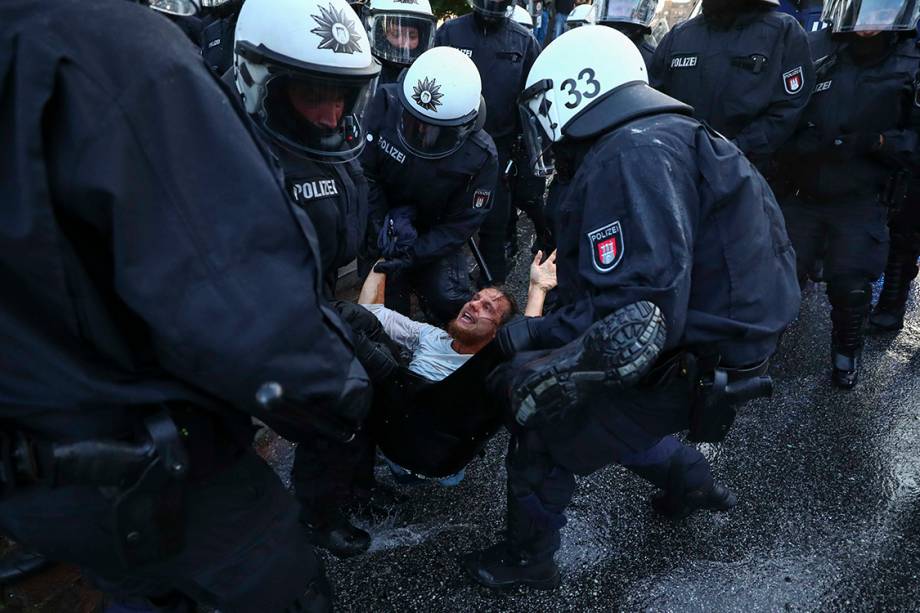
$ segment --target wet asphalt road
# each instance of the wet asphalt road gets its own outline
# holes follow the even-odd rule
[[[744,406],[725,443],[703,447],[718,478],[738,494],[739,506],[725,514],[699,513],[675,525],[653,516],[646,501],[653,488],[617,465],[580,480],[557,560],[563,569],[563,585],[554,592],[523,591],[493,592],[470,583],[457,563],[461,553],[490,544],[502,528],[504,475],[502,460],[507,438],[503,433],[491,442],[485,458],[469,465],[466,480],[454,489],[429,484],[399,488],[407,500],[388,515],[358,521],[373,534],[371,552],[348,561],[325,557],[340,611],[707,611],[920,610],[920,378],[920,313],[913,314],[901,334],[869,339],[861,383],[851,392],[831,388],[828,373],[829,310],[822,286],[811,286],[804,296],[800,317],[789,330],[774,361],[775,396]],[[381,482],[393,484],[385,469],[377,467]],[[526,261],[519,263],[516,278],[526,274]]]

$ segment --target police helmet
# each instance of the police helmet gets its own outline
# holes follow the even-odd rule
[[[484,104],[481,94],[481,80],[478,70],[470,58],[458,50],[450,47],[436,47],[422,54],[400,77],[397,88],[403,111],[398,127],[398,135],[403,145],[416,156],[429,159],[436,159],[448,156],[458,150],[464,143],[469,134],[482,126],[485,117]]]
[[[920,2],[916,0],[829,0],[825,3],[821,20],[830,23],[834,33],[891,31],[911,31],[915,29],[920,15]]]
[[[147,3],[150,8],[156,11],[175,17],[189,17],[198,14],[198,8],[193,0],[148,0]]]
[[[433,45],[436,27],[436,19],[433,14],[428,0],[371,0],[366,8],[368,35],[373,55],[382,61],[406,67]]]
[[[593,25],[595,22],[595,7],[591,4],[576,5],[567,18],[566,23],[566,29],[568,30],[587,25]]]
[[[509,6],[507,17],[519,24],[529,31],[534,31],[534,23],[533,18],[527,10],[519,5]]]
[[[234,68],[235,80],[247,111],[256,123],[274,142],[296,154],[326,162],[348,161],[360,154],[365,142],[359,120],[371,95],[381,66],[371,55],[367,36],[357,16],[345,0],[247,0],[242,7],[235,28]]]
[[[524,140],[536,174],[545,174],[548,170],[543,157],[554,143],[585,139],[601,134],[628,120],[639,116],[654,108],[658,112],[690,112],[689,107],[649,86],[645,63],[638,49],[627,36],[612,28],[596,25],[587,25],[564,33],[538,56],[529,73],[519,103]]]
[[[597,0],[595,23],[602,25],[623,25],[630,24],[650,31],[658,6],[658,0]]]
[[[506,19],[509,6],[512,4],[512,0],[467,0],[474,12],[486,21],[501,21]]]

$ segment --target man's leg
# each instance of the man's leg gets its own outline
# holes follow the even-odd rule
[[[912,282],[918,273],[917,260],[920,255],[920,203],[914,199],[906,203],[904,209],[889,222],[891,238],[890,249],[884,275],[884,283],[879,300],[870,317],[871,330],[876,333],[900,330],[903,326],[907,300]]]
[[[815,263],[822,255],[827,234],[825,225],[817,208],[791,197],[782,203],[782,208],[789,237],[795,250],[797,271],[800,286],[804,287],[807,280],[814,270]]]

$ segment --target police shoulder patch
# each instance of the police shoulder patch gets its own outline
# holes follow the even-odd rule
[[[473,209],[482,209],[489,210],[491,206],[491,190],[481,188],[476,190],[473,197]]]
[[[803,89],[804,79],[803,68],[800,66],[783,74],[783,81],[785,92],[790,95],[798,94]]]
[[[617,267],[622,260],[624,252],[624,244],[620,221],[615,222],[591,231],[586,234],[592,253],[592,262],[594,267],[598,272],[607,273]]]

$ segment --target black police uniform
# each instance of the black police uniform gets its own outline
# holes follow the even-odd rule
[[[794,257],[779,208],[766,182],[738,149],[697,122],[673,111],[691,111],[673,101],[642,109],[655,114],[630,121],[630,115],[609,118],[616,128],[575,154],[575,172],[559,210],[557,245],[560,309],[530,323],[535,347],[559,347],[573,340],[596,321],[626,305],[642,300],[654,302],[663,312],[668,332],[664,355],[720,356],[722,365],[737,367],[760,363],[773,353],[780,334],[797,313],[799,302]],[[513,439],[508,458],[508,533],[511,546],[530,563],[550,559],[559,546],[559,530],[565,523],[564,511],[574,491],[574,474],[588,474],[616,461],[680,499],[686,492],[712,486],[710,465],[697,450],[683,445],[669,434],[688,428],[693,381],[673,368],[668,373],[643,386],[595,396],[579,413],[549,428],[526,430]],[[520,364],[532,358],[532,352],[514,358]]]
[[[387,280],[387,306],[408,314],[409,306],[408,290],[411,286],[437,321],[446,322],[453,318],[471,295],[468,273],[469,267],[463,247],[481,226],[493,204],[497,170],[497,154],[491,137],[482,129],[473,131],[457,151],[441,159],[426,159],[416,156],[402,145],[397,129],[404,109],[398,97],[398,83],[379,88],[367,115],[367,143],[361,161],[370,185],[369,205],[371,222],[367,239],[375,243],[386,213],[396,207],[410,207],[415,213],[414,227],[419,235],[409,249],[406,267]]]
[[[58,459],[53,482],[45,464],[37,470],[44,482],[14,488],[4,483],[0,531],[52,558],[87,567],[101,586],[118,595],[159,596],[174,590],[223,611],[279,610],[288,606],[317,607],[326,588],[320,565],[297,522],[297,507],[268,466],[251,452],[251,412],[295,440],[302,431],[285,418],[337,407],[355,361],[345,328],[337,316],[320,302],[315,235],[308,223],[299,232],[281,181],[242,110],[235,106],[176,29],[144,6],[100,0],[62,0],[53,4],[8,0],[0,9],[0,130],[0,185],[5,196],[0,233],[0,281],[5,291],[0,312],[0,411],[4,436],[27,432],[39,447],[84,441],[83,454],[91,455],[139,441],[138,430],[167,404],[181,438],[160,421],[156,438],[180,439],[191,460],[171,465],[174,475],[185,474],[185,523],[177,525],[185,543],[174,552],[156,534],[173,531],[150,518],[128,531],[139,519],[118,514],[129,498],[124,489],[92,486],[124,476],[137,479],[127,458],[77,464]],[[278,381],[298,405],[296,412],[259,411],[254,394],[264,381]],[[165,477],[163,486],[175,495],[153,509],[170,516],[181,500],[175,477]],[[311,588],[313,601],[293,602]]]
[[[917,78],[920,73],[920,55],[913,39],[899,38],[894,33],[883,33],[869,39],[835,35],[828,29],[810,34],[818,75],[814,94],[795,135],[782,154],[783,175],[792,183],[793,191],[782,203],[797,256],[801,280],[824,249],[824,276],[832,309],[834,353],[854,357],[862,346],[862,326],[869,309],[872,282],[884,271],[888,247],[887,206],[902,198],[918,161],[918,125],[915,106]]]
[[[738,12],[731,24],[718,22],[703,15],[677,25],[660,41],[650,67],[650,82],[653,87],[692,106],[694,115],[734,142],[762,170],[767,169],[773,154],[792,134],[814,88],[814,72],[806,34],[799,23],[789,14],[753,7]]]
[[[435,46],[451,46],[468,55],[476,65],[482,79],[482,94],[486,102],[487,114],[484,129],[493,138],[498,154],[498,166],[501,171],[507,166],[515,139],[520,130],[516,100],[523,88],[529,71],[539,52],[539,45],[533,35],[522,26],[509,19],[488,23],[471,13],[448,21],[439,28],[435,37]],[[507,263],[504,252],[504,243],[511,213],[508,189],[500,176],[495,183],[492,208],[480,230],[480,246],[483,256],[496,282],[503,282],[507,275]]]
[[[212,12],[201,19],[200,43],[202,56],[207,64],[216,75],[223,75],[233,66],[234,52],[234,39],[236,23],[238,15],[238,6],[234,5],[234,7]]]

